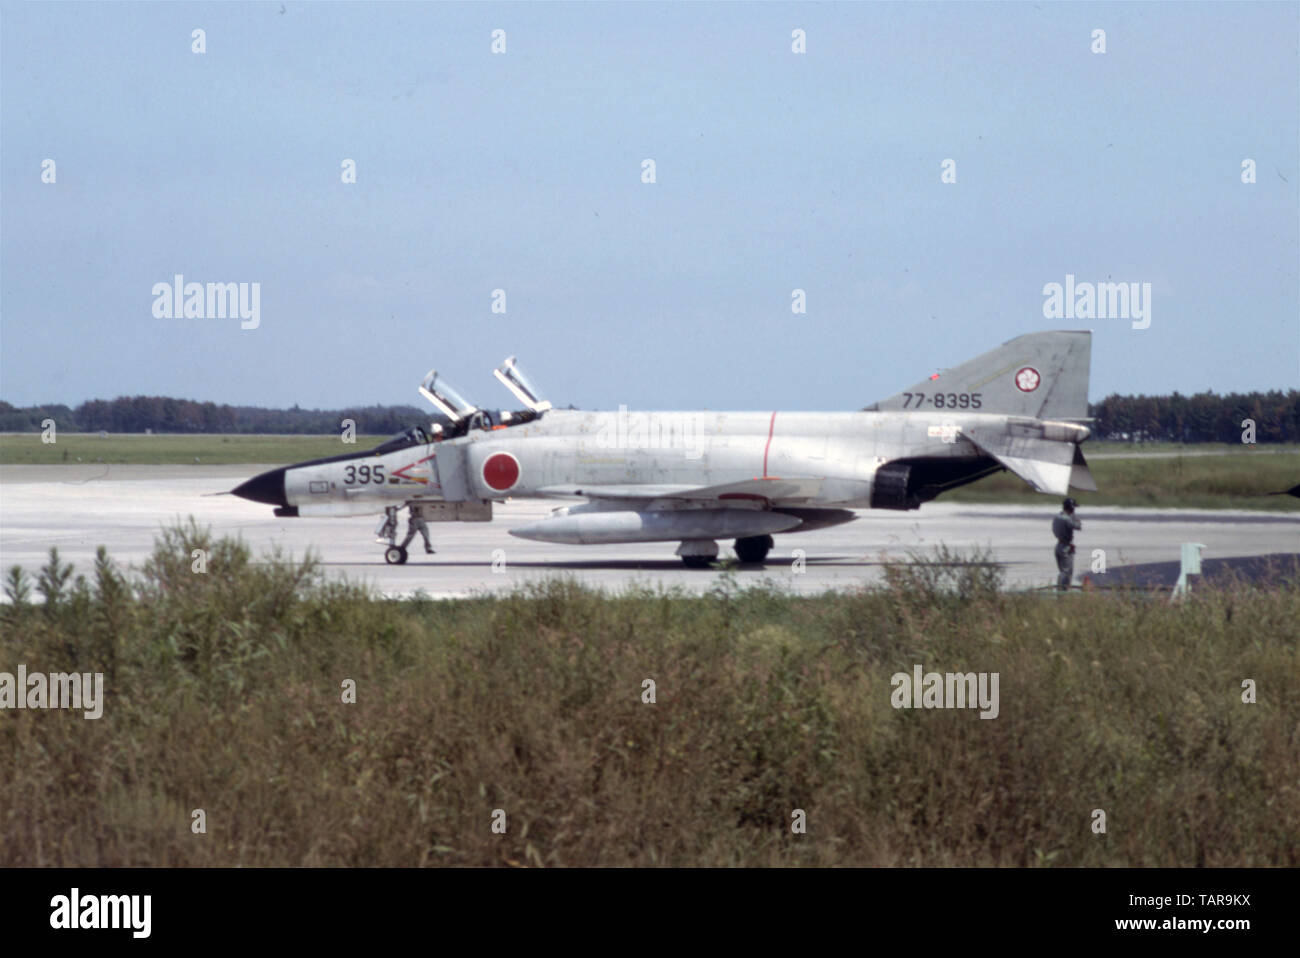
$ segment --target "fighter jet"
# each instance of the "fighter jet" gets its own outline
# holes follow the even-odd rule
[[[409,430],[372,449],[304,462],[262,473],[232,490],[235,495],[274,506],[280,517],[347,516],[385,512],[377,533],[389,564],[406,563],[408,551],[396,541],[399,510],[427,521],[488,522],[495,503],[511,498],[553,498],[563,502],[549,516],[508,531],[522,538],[565,544],[679,542],[676,552],[689,567],[707,567],[719,554],[718,540],[732,539],[741,563],[763,563],[779,534],[812,531],[852,521],[862,509],[914,510],[943,492],[1008,469],[1038,492],[1062,496],[1070,489],[1097,490],[1079,446],[1090,434],[1087,404],[1091,331],[1054,331],[1025,334],[856,412],[595,412],[552,408],[512,356],[493,373],[524,407],[499,413],[478,408],[432,370],[418,388],[439,413],[438,421]]]

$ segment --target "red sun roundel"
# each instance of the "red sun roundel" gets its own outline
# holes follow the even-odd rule
[[[1014,378],[1017,388],[1024,392],[1031,392],[1038,388],[1041,380],[1040,375],[1037,370],[1032,367],[1026,366],[1017,371]]]
[[[515,485],[520,475],[520,467],[518,461],[508,453],[498,452],[488,457],[483,463],[482,472],[484,482],[491,488],[497,491],[504,491]]]

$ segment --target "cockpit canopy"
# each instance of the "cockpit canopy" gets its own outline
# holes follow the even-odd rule
[[[436,426],[434,440],[453,438],[464,434],[471,429],[492,429],[523,424],[537,419],[553,407],[550,402],[543,399],[536,385],[524,372],[513,355],[492,373],[527,408],[519,411],[502,411],[496,414],[479,408],[432,370],[422,380],[418,390],[448,421],[447,426]]]
[[[552,404],[548,401],[541,399],[541,391],[536,385],[523,371],[514,356],[507,358],[500,368],[494,369],[494,375],[522,403],[538,415],[552,408]]]
[[[432,437],[424,427],[416,426],[395,435],[378,446],[374,451],[378,454],[385,454],[418,445],[426,445],[432,441]]]
[[[428,400],[444,415],[454,423],[458,423],[479,409],[467,400],[453,387],[443,379],[439,378],[436,370],[432,370],[426,375],[419,388],[419,392]]]

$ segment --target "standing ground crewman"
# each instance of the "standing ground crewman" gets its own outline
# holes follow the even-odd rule
[[[413,506],[409,510],[409,517],[407,531],[405,538],[400,545],[403,550],[410,544],[417,532],[423,537],[426,553],[431,554],[435,552],[431,544],[428,529],[425,521],[419,512],[417,507]]]
[[[1057,585],[1058,590],[1067,590],[1070,586],[1073,574],[1074,552],[1073,537],[1074,531],[1082,528],[1082,523],[1074,514],[1077,503],[1071,496],[1063,500],[1061,513],[1054,517],[1052,524],[1053,532],[1057,540],[1055,555],[1059,573]]]

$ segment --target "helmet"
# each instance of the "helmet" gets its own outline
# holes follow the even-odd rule
[[[1062,507],[1068,513],[1073,513],[1077,507],[1077,503],[1075,499],[1071,497],[1068,497],[1063,500]]]

